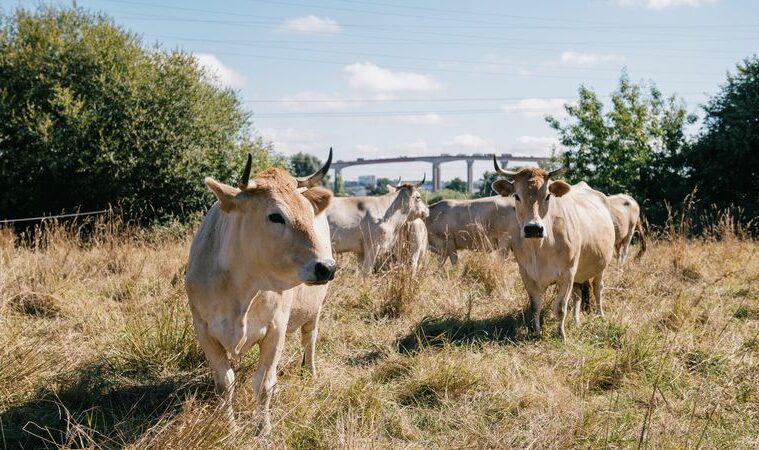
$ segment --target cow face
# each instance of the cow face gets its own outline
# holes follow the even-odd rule
[[[399,183],[395,185],[388,185],[389,192],[397,192],[398,196],[401,201],[402,212],[408,215],[408,221],[412,221],[418,219],[426,219],[429,215],[429,210],[422,198],[419,188],[423,185],[426,178],[426,173],[421,182],[417,184],[409,183]]]
[[[552,178],[561,174],[564,170],[549,172],[539,168],[525,168],[517,172],[502,171],[495,162],[498,172],[509,177],[513,177],[513,181],[503,180],[498,180],[492,184],[493,190],[503,196],[513,196],[515,201],[516,216],[520,227],[521,238],[536,239],[542,239],[545,233],[544,220],[548,213],[552,195],[559,198],[569,192],[570,186],[562,181],[551,180]]]
[[[321,187],[309,187],[319,182],[320,175],[302,181],[280,169],[270,168],[249,181],[241,181],[238,188],[226,185],[210,178],[206,179],[206,184],[218,199],[223,213],[233,215],[237,219],[226,232],[234,234],[232,241],[242,256],[238,263],[262,275],[267,275],[273,286],[287,289],[302,283],[311,284],[324,284],[333,279],[336,267],[331,251],[329,236],[320,232],[317,225],[318,217],[327,207],[332,197],[331,192]],[[243,180],[249,178],[244,173]]]

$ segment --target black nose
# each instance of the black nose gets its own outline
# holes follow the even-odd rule
[[[534,224],[529,224],[524,227],[524,231],[525,237],[530,238],[543,238],[544,228],[540,225]]]
[[[324,282],[333,280],[335,275],[336,267],[336,263],[328,263],[316,262],[314,270],[317,282]]]

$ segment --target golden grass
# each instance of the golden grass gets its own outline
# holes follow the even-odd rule
[[[280,369],[282,373],[272,404],[274,431],[268,440],[255,436],[251,375],[257,359],[256,350],[244,358],[238,370],[239,387],[235,405],[241,427],[230,434],[214,401],[212,379],[194,337],[181,281],[190,238],[177,231],[147,234],[102,225],[93,238],[82,244],[71,229],[53,230],[34,247],[15,247],[5,233],[0,250],[0,436],[5,447],[251,448],[266,445],[295,448],[568,447],[664,447],[757,448],[759,440],[759,244],[737,237],[689,240],[674,236],[651,244],[641,261],[628,261],[624,273],[612,266],[607,275],[606,320],[583,314],[581,325],[568,324],[568,340],[563,343],[554,335],[555,324],[546,300],[544,333],[536,335],[528,330],[529,310],[513,258],[464,252],[457,269],[428,260],[415,280],[396,268],[363,280],[352,257],[340,258],[341,269],[324,306],[317,350],[318,378],[301,375],[299,335],[288,338]]]

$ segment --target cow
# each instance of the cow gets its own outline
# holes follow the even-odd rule
[[[333,199],[326,213],[332,235],[333,252],[338,253],[349,252],[357,254],[361,262],[361,269],[364,275],[369,275],[373,270],[378,257],[384,255],[389,255],[405,224],[419,218],[424,218],[430,213],[423,201],[419,189],[424,182],[424,178],[419,184],[399,183],[393,187],[395,191],[381,196],[373,197],[364,196]]]
[[[646,251],[646,241],[640,218],[640,206],[631,196],[624,194],[617,194],[608,197],[612,217],[615,229],[615,249],[617,253],[617,265],[621,269],[627,257],[630,244],[634,234],[637,231],[639,235],[641,247],[636,256],[636,259],[640,258]]]
[[[519,267],[520,276],[530,299],[535,331],[540,332],[540,314],[542,307],[542,296],[549,285],[558,284],[558,295],[553,305],[554,315],[559,319],[558,332],[562,339],[566,339],[565,320],[568,303],[574,283],[581,284],[590,280],[596,302],[596,313],[603,317],[603,275],[613,256],[615,239],[614,226],[609,209],[608,200],[605,195],[590,188],[574,188],[565,182],[555,179],[567,170],[563,168],[549,172],[541,168],[524,168],[517,172],[500,169],[494,154],[493,162],[497,173],[513,180],[499,179],[492,184],[493,190],[503,196],[514,196],[516,215],[520,233],[512,237],[512,248]],[[574,321],[580,323],[580,296],[575,296]]]
[[[429,245],[428,232],[424,219],[418,218],[405,224],[401,229],[401,233],[394,248],[394,258],[403,265],[409,267],[414,275],[417,272],[420,264],[425,256]]]
[[[443,265],[448,258],[454,266],[458,260],[457,250],[466,250],[491,251],[497,248],[503,250],[508,251],[511,241],[511,236],[517,232],[514,199],[496,196],[472,200],[442,200],[429,207],[430,212],[426,222],[429,235],[430,249],[439,256],[439,262]]]
[[[209,177],[204,182],[217,198],[202,222],[192,242],[185,278],[185,285],[197,337],[212,370],[217,392],[231,428],[235,426],[232,404],[235,376],[232,366],[254,345],[259,345],[260,357],[253,379],[259,419],[258,429],[263,435],[271,432],[269,405],[277,374],[277,366],[284,342],[295,287],[299,285],[324,285],[335,277],[336,264],[331,254],[329,240],[315,230],[315,220],[329,205],[332,195],[330,191],[316,186],[328,170],[332,157],[332,149],[323,168],[309,177],[295,178],[282,169],[268,168],[250,180],[252,158],[249,154],[239,185],[235,188]]]
[[[300,284],[293,289],[293,299],[287,326],[287,335],[291,334],[300,329],[303,352],[302,366],[308,369],[312,377],[316,377],[315,351],[320,315],[323,302],[327,294],[328,288],[327,284],[314,285]],[[325,214],[318,214],[315,219],[315,229],[322,242],[330,240],[330,229]]]

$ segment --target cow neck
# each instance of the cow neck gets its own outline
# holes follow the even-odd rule
[[[385,214],[380,221],[380,225],[392,231],[399,229],[402,225],[406,223],[408,218],[409,212],[403,213],[402,200],[400,195],[400,191],[396,192],[396,193],[383,196],[384,201],[386,196],[390,203],[388,203]]]

